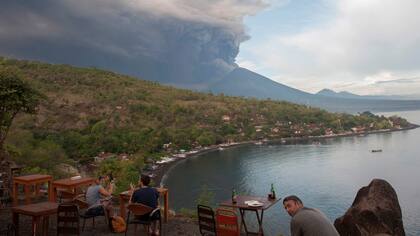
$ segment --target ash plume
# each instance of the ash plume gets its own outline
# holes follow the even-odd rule
[[[134,1],[124,0],[120,1],[108,0],[54,0],[32,1],[15,0],[3,2],[0,11],[0,55],[14,58],[46,61],[52,63],[60,63],[108,69],[123,73],[178,86],[199,89],[205,88],[206,85],[232,70],[236,67],[235,58],[239,51],[239,44],[248,39],[242,21],[245,16],[254,14],[267,5],[260,0],[174,0]]]

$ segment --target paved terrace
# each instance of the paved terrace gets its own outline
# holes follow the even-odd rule
[[[167,236],[184,235],[189,236],[200,235],[199,232],[197,223],[192,220],[188,218],[175,216],[176,217],[171,217],[167,223],[163,223],[163,234],[161,235]],[[104,217],[97,217],[95,220],[95,228],[92,228],[92,221],[87,219],[85,229],[80,235],[87,236],[95,236],[93,235],[107,236],[124,235],[124,233],[111,233],[105,221]],[[29,217],[21,215],[19,224],[20,228],[19,231],[21,236],[31,235],[31,225],[32,219]],[[8,223],[12,223],[12,215],[9,207],[0,209],[0,231],[6,228]],[[51,215],[48,235],[51,236],[56,235],[56,217]],[[142,231],[142,226],[137,226],[137,235],[146,235],[144,231]],[[134,225],[130,225],[128,235],[134,235]],[[80,227],[82,227],[82,218],[80,222]]]

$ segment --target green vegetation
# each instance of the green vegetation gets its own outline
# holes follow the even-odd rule
[[[389,118],[376,116],[368,112],[356,115],[330,113],[320,109],[280,101],[249,99],[194,92],[161,85],[154,82],[140,80],[130,77],[92,68],[77,68],[65,65],[56,65],[0,58],[0,66],[1,78],[9,76],[7,71],[12,71],[24,81],[24,87],[31,95],[23,111],[32,112],[37,101],[38,93],[31,92],[35,90],[46,96],[38,106],[36,115],[20,114],[16,115],[6,140],[7,150],[17,162],[28,166],[29,170],[59,174],[56,169],[57,163],[66,163],[72,165],[89,163],[101,153],[113,153],[115,157],[111,164],[104,162],[98,168],[99,172],[113,172],[117,179],[119,189],[123,189],[131,182],[137,182],[138,171],[146,162],[183,149],[187,150],[222,143],[248,141],[266,138],[273,139],[288,137],[313,136],[349,132],[355,128],[366,131],[380,129],[405,127],[410,124],[405,120],[397,117]],[[119,161],[121,153],[130,157],[125,161]]]
[[[14,71],[7,68],[0,67],[0,161],[4,155],[4,149],[3,145],[13,121],[17,114],[21,112],[26,113],[34,113],[37,106],[41,98],[41,94],[32,88],[26,83],[20,79],[20,78]]]

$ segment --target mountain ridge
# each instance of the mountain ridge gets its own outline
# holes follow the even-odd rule
[[[288,86],[274,81],[264,76],[241,67],[237,67],[232,71],[216,82],[209,85],[206,91],[210,91],[218,93],[223,93],[227,95],[249,97],[253,97],[261,99],[266,99],[281,100],[313,107],[318,107],[333,112],[345,112],[354,113],[367,111],[378,112],[394,111],[413,110],[420,110],[420,100],[391,100],[377,99],[355,98],[349,98],[335,97],[333,99],[329,96],[308,93]]]
[[[367,99],[386,100],[410,100],[410,98],[407,98],[403,96],[395,95],[360,95],[352,93],[347,91],[343,91],[337,92],[331,89],[327,89],[325,88],[316,93],[318,95],[333,97],[343,98],[358,99]]]

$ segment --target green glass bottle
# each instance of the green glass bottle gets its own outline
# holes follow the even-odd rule
[[[236,191],[233,187],[232,190],[232,194],[231,199],[232,197],[232,203],[234,203],[234,205],[237,201],[237,196]]]
[[[276,196],[274,188],[273,183],[271,183],[271,187],[270,191],[271,195],[271,198],[274,199],[276,198]]]

